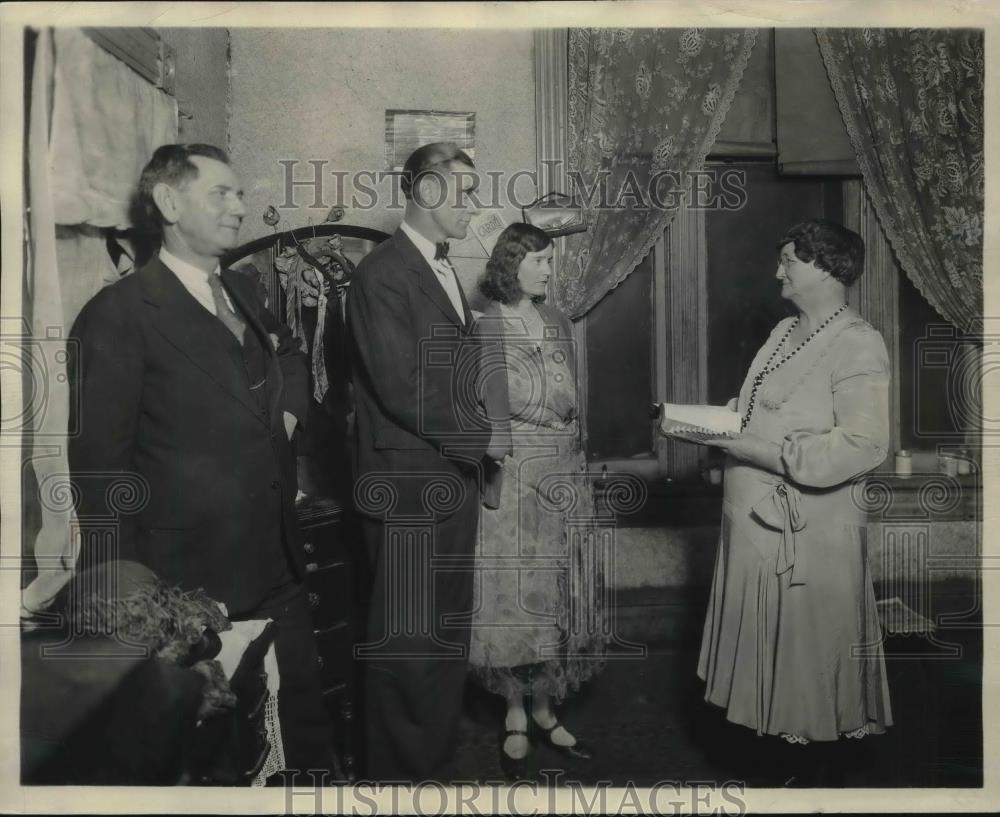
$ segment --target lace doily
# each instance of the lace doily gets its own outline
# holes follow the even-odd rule
[[[280,681],[274,644],[272,642],[264,659],[264,664],[267,677],[268,696],[265,703],[264,718],[267,739],[270,745],[270,751],[260,771],[251,784],[254,787],[261,787],[265,785],[267,778],[286,768],[278,709],[278,693],[280,686]]]
[[[267,699],[265,703],[264,718],[267,739],[270,744],[270,751],[262,767],[252,783],[252,787],[261,787],[265,786],[267,778],[285,769],[286,766],[279,722],[277,696],[269,691]]]

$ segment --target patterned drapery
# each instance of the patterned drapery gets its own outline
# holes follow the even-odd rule
[[[573,319],[583,315],[633,271],[665,229],[678,205],[674,191],[685,186],[687,173],[700,168],[717,135],[746,66],[757,30],[693,29],[571,29],[569,37],[569,112],[568,165],[573,189],[585,205],[590,219],[590,230],[568,237],[556,281],[555,304]]]
[[[982,31],[915,29],[827,29],[815,33],[869,193],[880,220],[903,269],[930,304],[947,320],[967,331],[981,323],[983,303],[984,120],[983,115],[984,52]]]

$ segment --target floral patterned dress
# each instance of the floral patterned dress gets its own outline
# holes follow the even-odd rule
[[[865,512],[857,494],[857,479],[881,462],[887,454],[889,365],[884,343],[878,332],[848,309],[794,357],[767,376],[759,389],[747,431],[782,446],[783,476],[732,458],[727,461],[720,540],[697,674],[706,681],[706,700],[725,708],[729,721],[798,742],[883,732],[892,721],[880,629],[868,561]],[[779,323],[754,360],[739,397],[739,409],[745,416],[753,380],[790,327],[791,317]]]
[[[528,692],[551,695],[557,702],[602,668],[606,642],[603,560],[597,556],[592,487],[580,442],[572,335],[568,320],[553,309],[538,304],[521,313],[494,304],[494,314],[502,318],[502,346],[512,433],[512,455],[505,459],[498,507],[481,509],[470,660],[472,676],[488,690],[507,697]]]

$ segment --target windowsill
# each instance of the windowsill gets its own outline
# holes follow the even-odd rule
[[[982,520],[982,482],[979,473],[951,476],[939,472],[927,471],[905,476],[890,472],[870,474],[868,478],[867,494],[871,508],[869,518],[871,522],[893,522],[910,520],[943,521]]]
[[[869,475],[867,487],[862,497],[869,507],[869,523],[912,521],[969,521],[982,519],[982,484],[978,474],[951,476],[935,472],[918,473],[910,476],[877,472]],[[626,473],[641,478],[647,491],[646,501],[634,512],[618,515],[618,526],[625,528],[673,527],[692,527],[717,523],[721,515],[723,487],[700,480],[677,481],[650,475],[649,464],[656,465],[655,460],[637,458],[633,460],[615,460],[615,464],[634,462],[640,466],[634,469],[621,467],[594,475],[595,498],[599,508],[607,511],[606,493],[609,486],[614,485],[614,474]],[[608,461],[597,461],[599,467]]]

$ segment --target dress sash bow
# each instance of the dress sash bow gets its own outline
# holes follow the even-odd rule
[[[791,585],[805,584],[806,569],[805,562],[805,553],[797,552],[795,534],[804,528],[806,523],[801,508],[801,495],[797,489],[783,482],[777,484],[771,492],[752,507],[752,514],[766,526],[782,532],[782,539],[777,558],[776,572],[779,576],[791,569]]]

